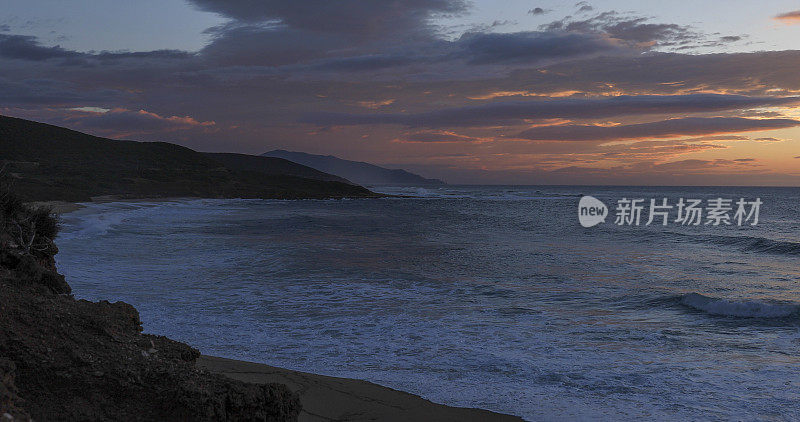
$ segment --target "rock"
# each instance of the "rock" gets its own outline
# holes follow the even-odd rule
[[[0,220],[0,352],[0,414],[6,419],[23,420],[170,420],[227,421],[235,420],[284,421],[296,420],[300,410],[299,397],[282,384],[260,385],[248,384],[198,370],[193,363],[201,354],[190,346],[159,336],[143,334],[138,312],[132,305],[122,302],[74,300],[64,277],[56,272],[53,254],[58,250],[43,237],[38,240],[40,246],[33,252],[20,249],[8,240],[14,237],[3,231],[9,224]],[[0,219],[23,218],[26,210],[17,203],[8,203],[8,195],[0,195]],[[49,227],[39,214],[40,227]]]

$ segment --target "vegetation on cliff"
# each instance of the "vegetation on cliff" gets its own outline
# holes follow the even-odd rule
[[[0,188],[0,330],[0,418],[19,420],[238,420],[276,421],[296,420],[300,410],[299,398],[282,384],[249,384],[198,370],[194,364],[200,353],[187,345],[159,336],[144,334],[137,310],[127,303],[92,302],[74,299],[63,276],[56,271],[54,257],[57,249],[53,241],[57,231],[56,219],[45,209],[31,209],[6,188]]]

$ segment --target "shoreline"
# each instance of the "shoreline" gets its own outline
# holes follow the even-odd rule
[[[454,421],[496,421],[500,422],[523,421],[518,417],[494,412],[482,409],[454,407],[436,403],[413,394],[357,379],[335,377],[292,370],[252,362],[202,355],[193,363],[196,368],[250,384],[267,384],[274,383],[285,384],[292,391],[298,394],[303,407],[298,420],[303,421]],[[51,207],[54,214],[65,214],[85,208],[86,204],[116,202],[161,202],[195,198],[185,197],[136,198],[105,197],[93,197],[91,202],[79,203],[63,201],[42,201],[29,203],[29,205]]]
[[[201,197],[154,197],[136,198],[119,197],[113,196],[92,197],[90,201],[82,202],[56,201],[32,201],[25,204],[35,207],[50,207],[53,214],[64,214],[73,212],[85,208],[87,204],[99,204],[113,202],[126,202],[130,203],[145,202],[166,202],[182,200],[199,199],[204,199]],[[419,197],[404,195],[383,195],[375,198],[417,198]]]
[[[284,384],[299,395],[302,407],[298,420],[310,422],[321,421],[438,421],[468,422],[475,421],[520,422],[524,420],[515,416],[497,413],[482,409],[453,407],[435,403],[415,395],[362,380],[334,377],[303,372],[274,367],[268,365],[203,355],[195,363],[197,368],[248,383],[260,384],[277,383]]]
[[[33,201],[26,204],[35,207],[50,207],[53,214],[64,214],[76,211],[86,207],[86,204],[98,204],[114,202],[128,202],[132,203],[143,202],[166,202],[179,200],[196,199],[202,199],[199,197],[167,197],[133,198],[119,197],[111,195],[107,196],[92,197],[91,201],[81,202],[57,201]]]

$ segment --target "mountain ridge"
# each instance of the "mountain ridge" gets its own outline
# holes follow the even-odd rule
[[[276,149],[260,155],[264,157],[281,158],[316,169],[320,171],[342,177],[354,183],[362,185],[402,185],[421,186],[444,185],[444,181],[424,177],[401,169],[390,169],[365,162],[348,160],[329,155],[318,155],[301,152]]]
[[[76,202],[90,201],[92,197],[112,195],[121,198],[194,197],[287,199],[361,197],[374,197],[378,195],[362,187],[292,162],[255,156],[245,157],[208,154],[167,142],[145,142],[114,140],[95,136],[53,125],[0,115],[0,167],[13,178],[18,194],[28,201],[47,201],[58,200]]]

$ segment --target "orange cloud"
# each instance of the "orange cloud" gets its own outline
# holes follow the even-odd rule
[[[136,111],[121,108],[105,109],[97,107],[81,107],[69,109],[70,113],[63,119],[72,126],[82,130],[88,130],[94,133],[113,138],[121,138],[137,136],[144,134],[171,132],[190,129],[210,129],[217,124],[213,121],[201,121],[189,116],[164,116],[143,109]]]
[[[795,11],[788,12],[786,13],[780,14],[774,17],[774,19],[781,21],[788,24],[800,24],[800,9]]]
[[[376,101],[358,101],[357,104],[359,106],[371,109],[378,109],[382,107],[390,105],[394,103],[396,99],[386,99],[388,100]]]
[[[689,117],[637,124],[612,126],[588,125],[571,125],[530,128],[522,132],[517,136],[525,139],[547,141],[613,141],[617,140],[670,138],[684,136],[711,136],[787,128],[800,126],[800,120],[784,119],[756,119],[716,117],[710,118]]]

